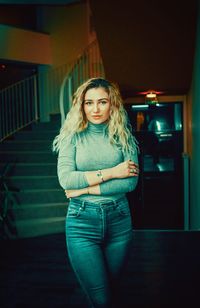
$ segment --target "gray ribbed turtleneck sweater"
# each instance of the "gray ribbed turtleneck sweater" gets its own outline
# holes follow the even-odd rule
[[[133,155],[124,154],[120,148],[115,145],[110,144],[107,134],[106,135],[107,124],[97,124],[89,123],[87,129],[71,138],[72,139],[66,138],[62,141],[58,159],[58,164],[57,168],[59,181],[63,189],[81,189],[89,186],[84,173],[86,171],[91,171],[113,167],[122,162],[129,159],[137,163],[138,162],[137,153],[137,149]],[[123,179],[114,179],[101,183],[100,186],[101,195],[83,195],[78,198],[98,202],[104,200],[115,200],[124,196],[128,192],[134,190],[137,184],[138,177],[131,177]]]

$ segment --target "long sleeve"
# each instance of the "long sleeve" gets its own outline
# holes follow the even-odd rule
[[[86,130],[76,134],[72,138],[66,137],[64,138],[61,143],[58,157],[57,170],[59,182],[62,188],[68,190],[73,190],[85,188],[89,186],[86,176],[86,172],[111,168],[126,160],[130,159],[137,163],[138,161],[136,148],[132,155],[125,154],[120,148],[110,143],[110,141],[105,131],[106,127],[105,124],[101,124],[95,125],[90,123]],[[79,198],[86,200],[93,200],[112,199],[119,198],[119,196],[131,191],[135,189],[138,181],[138,177],[132,177],[121,179],[113,179],[100,184],[100,195],[86,194],[80,196]]]
[[[113,179],[106,182],[100,184],[100,187],[101,195],[109,195],[123,193],[127,193],[134,190],[136,188],[138,181],[138,176],[135,176],[133,177],[126,178],[122,179]],[[128,154],[124,155],[124,160],[126,160],[130,159],[136,163],[138,163],[138,157],[136,149],[135,152],[133,155],[129,156]]]
[[[73,144],[73,140],[69,140],[69,138],[64,138],[62,141],[61,146],[58,157],[57,171],[58,175],[59,182],[62,188],[65,189],[79,189],[87,187],[88,185],[84,172],[80,171],[77,170],[76,161],[76,148],[74,142]]]

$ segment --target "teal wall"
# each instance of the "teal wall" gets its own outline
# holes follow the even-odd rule
[[[200,1],[197,2],[199,3],[198,10],[197,37],[196,40],[196,51],[194,65],[193,77],[192,98],[192,147],[190,177],[190,228],[194,230],[200,229]]]
[[[64,65],[70,65],[76,61],[88,45],[89,41],[88,9],[86,3],[79,3],[67,6],[43,6],[38,8],[37,15],[37,21],[39,30],[49,34],[50,36],[52,60],[51,66],[40,65],[38,69],[40,73],[47,73],[52,68],[58,68]],[[51,89],[48,88],[49,81],[47,79],[47,74],[41,74],[39,80],[40,115],[40,120],[43,122],[48,122],[51,111],[51,102],[54,95],[59,95],[58,92],[62,82],[56,78],[52,81],[55,91],[52,97]],[[54,110],[54,112],[59,112],[59,108],[58,110]]]

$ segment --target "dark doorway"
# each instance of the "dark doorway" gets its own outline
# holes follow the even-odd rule
[[[130,193],[128,196],[131,206],[134,227],[138,229],[182,229],[184,224],[183,205],[183,176],[182,163],[183,141],[183,110],[181,102],[171,103],[160,103],[149,105],[127,105],[126,108],[136,137],[139,143],[140,152],[139,156],[140,170],[139,184],[135,192]]]

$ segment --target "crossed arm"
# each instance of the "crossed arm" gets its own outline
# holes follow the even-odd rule
[[[75,158],[75,154],[76,150],[74,146],[68,143],[61,148],[58,159],[58,176],[60,184],[64,188],[67,198],[77,197],[83,194],[102,195],[108,195],[118,193],[125,193],[134,190],[137,184],[139,171],[138,166],[138,162],[137,153],[136,153],[130,157],[129,156],[125,157],[125,161],[118,164],[110,168],[100,170],[88,171],[80,171],[76,170]]]

